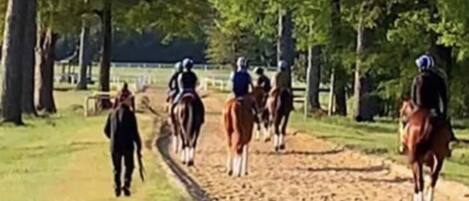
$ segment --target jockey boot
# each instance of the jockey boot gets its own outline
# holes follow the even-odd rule
[[[115,195],[116,197],[120,197],[121,195],[121,189],[119,188],[115,188]]]
[[[131,196],[131,192],[129,188],[127,187],[123,187],[122,190],[124,193],[124,194],[126,197],[130,197]]]

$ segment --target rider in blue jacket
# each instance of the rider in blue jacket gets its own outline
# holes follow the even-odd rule
[[[250,87],[252,87],[252,80],[250,75],[248,71],[248,65],[247,61],[244,57],[240,57],[237,62],[237,66],[238,68],[236,72],[232,75],[233,88],[232,89],[233,93],[236,98],[240,98],[248,94],[249,92]]]

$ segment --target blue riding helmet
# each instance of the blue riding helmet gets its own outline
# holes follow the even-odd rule
[[[188,70],[192,69],[192,68],[194,64],[193,60],[188,58],[187,58],[183,60],[182,65],[184,69],[188,69]]]
[[[287,70],[288,66],[287,62],[283,60],[280,60],[278,63],[278,69],[279,71],[283,71]]]
[[[182,62],[177,62],[176,64],[175,62],[174,68],[176,72],[180,72],[184,69],[183,68]]]
[[[248,62],[246,58],[244,57],[239,57],[237,61],[237,64],[238,70],[243,69],[247,69],[248,67]]]
[[[431,55],[425,54],[421,56],[416,60],[416,64],[420,71],[424,71],[429,70],[433,68],[434,68],[435,63],[433,57]]]

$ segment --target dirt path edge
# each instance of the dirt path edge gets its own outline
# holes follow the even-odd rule
[[[154,142],[154,146],[152,146],[152,150],[159,158],[159,162],[163,168],[167,175],[170,181],[183,192],[183,197],[187,200],[207,201],[210,200],[205,191],[179,166],[177,162],[173,160],[169,153],[170,137],[167,132],[164,132],[168,124],[165,120],[160,126],[160,133],[155,136]]]

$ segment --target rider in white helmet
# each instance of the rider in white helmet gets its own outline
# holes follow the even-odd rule
[[[271,95],[275,93],[277,93],[282,90],[289,90],[290,88],[290,77],[288,73],[288,64],[284,61],[282,60],[278,62],[278,69],[276,73],[274,75],[272,79],[272,89],[270,93]]]

